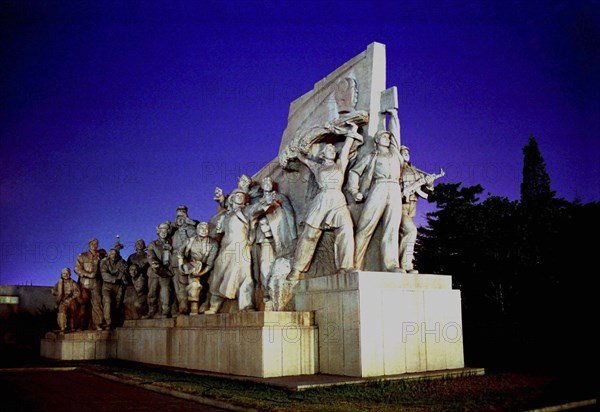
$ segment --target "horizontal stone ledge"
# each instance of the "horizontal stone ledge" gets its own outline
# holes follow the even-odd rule
[[[91,330],[83,330],[85,331],[80,331],[61,333],[57,331],[53,331],[45,333],[44,339],[50,341],[94,341],[116,339],[115,332],[108,330],[95,331]]]
[[[190,316],[182,315],[169,319],[151,319],[129,320],[125,321],[123,328],[219,328],[252,327],[284,327],[292,325],[297,326],[315,326],[314,312],[245,312],[243,313],[223,313],[204,315],[196,315]]]
[[[317,277],[305,279],[299,282],[296,293],[301,293],[317,291],[343,291],[374,288],[388,288],[412,290],[427,289],[452,289],[452,277],[447,275],[423,274],[409,274],[385,272],[363,271],[356,271],[348,273]]]

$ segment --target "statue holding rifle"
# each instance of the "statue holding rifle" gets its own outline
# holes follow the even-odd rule
[[[401,172],[402,200],[402,216],[400,228],[400,236],[399,255],[400,265],[403,271],[410,273],[419,273],[414,268],[413,262],[414,256],[414,248],[417,236],[417,228],[413,220],[416,215],[416,203],[419,197],[427,198],[427,194],[421,189],[424,187],[429,190],[433,190],[433,181],[445,175],[444,171],[441,168],[439,174],[429,174],[418,169],[410,162],[409,148],[405,146],[400,146],[400,153],[404,161]]]

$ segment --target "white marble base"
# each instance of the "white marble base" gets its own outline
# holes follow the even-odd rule
[[[116,341],[115,332],[107,331],[81,331],[62,334],[58,332],[48,332],[41,341],[40,346],[40,355],[45,358],[61,360],[96,360],[112,358],[116,358]]]
[[[319,337],[319,373],[363,377],[372,377],[406,373],[463,368],[464,364],[460,291],[452,289],[450,276],[419,274],[415,275],[378,272],[357,272],[348,274],[327,276],[303,280],[298,284],[294,303],[297,311],[315,311]]]
[[[259,377],[275,377],[297,375],[314,374],[318,372],[317,343],[317,333],[313,313],[299,312],[253,312],[243,313],[188,316],[181,316],[171,319],[158,319],[126,321],[124,327],[118,329],[118,340],[117,357],[121,359],[159,365],[228,374]]]

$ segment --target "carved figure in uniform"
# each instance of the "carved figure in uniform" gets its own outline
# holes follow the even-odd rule
[[[209,237],[209,224],[206,222],[200,222],[196,228],[196,236],[189,239],[185,247],[179,253],[179,268],[182,273],[186,273],[189,277],[189,282],[187,287],[188,299],[190,306],[190,315],[197,315],[199,312],[199,301],[202,288],[201,281],[201,277],[210,272],[213,267],[218,252],[219,246],[217,242]],[[188,263],[183,262],[188,259]]]
[[[81,288],[79,320],[81,327],[92,327],[98,330],[102,330],[104,326],[102,303],[102,294],[101,290],[102,282],[99,267],[101,259],[106,255],[102,251],[97,248],[99,244],[97,238],[92,238],[88,243],[89,250],[78,255],[75,265],[74,270],[79,277],[78,282]],[[89,314],[91,308],[91,323]]]
[[[68,326],[72,331],[80,327],[77,323],[78,319],[79,306],[78,299],[80,294],[79,284],[71,278],[71,272],[69,268],[63,268],[61,272],[61,278],[56,284],[52,290],[52,294],[56,296],[57,306],[58,306],[57,321],[61,332],[64,333]]]

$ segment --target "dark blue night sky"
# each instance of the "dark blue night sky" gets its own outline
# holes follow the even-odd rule
[[[313,88],[314,84],[375,41],[387,45],[387,87],[398,86],[403,143],[411,148],[412,161],[420,168],[434,173],[442,166],[448,174],[441,181],[483,185],[487,193],[519,199],[523,148],[531,134],[537,137],[556,195],[587,202],[600,200],[600,1],[443,1],[331,2],[309,1],[282,3],[251,1],[4,1],[0,2],[1,33],[0,156],[0,284],[54,285],[62,267],[72,267],[77,253],[86,250],[89,237],[98,237],[101,247],[109,248],[119,233],[129,255],[137,238],[155,239],[155,225],[174,218],[177,205],[188,205],[192,219],[208,220],[217,209],[212,194],[216,185],[230,192],[241,173],[252,174],[276,157],[291,102]],[[420,223],[432,206],[421,200],[419,214]]]

